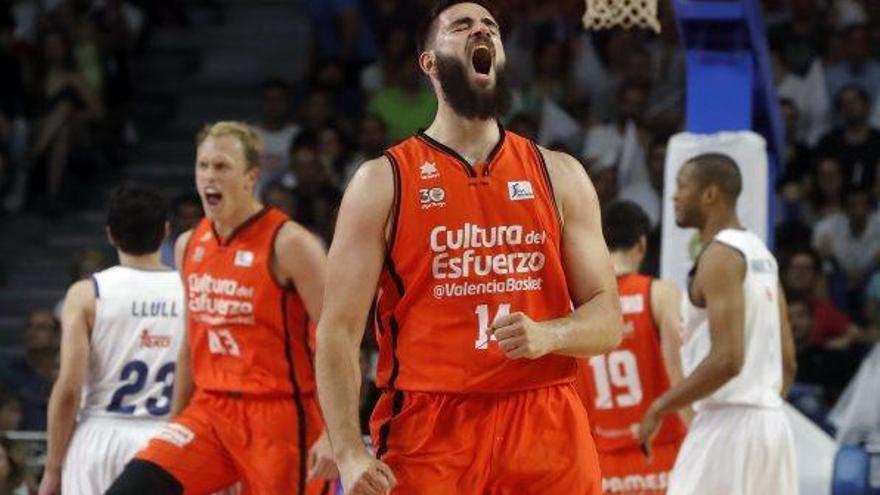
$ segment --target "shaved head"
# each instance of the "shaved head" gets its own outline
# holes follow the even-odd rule
[[[691,166],[701,187],[716,186],[728,201],[735,203],[742,190],[742,176],[739,168],[734,160],[727,155],[719,153],[706,153],[690,159],[686,164]]]

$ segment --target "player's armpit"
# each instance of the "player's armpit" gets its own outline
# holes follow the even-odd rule
[[[364,164],[354,176],[343,198],[340,208],[333,242],[329,250],[324,305],[317,331],[317,356],[316,363],[318,391],[327,429],[336,459],[341,471],[345,469],[347,460],[353,456],[366,454],[359,426],[360,344],[385,257],[386,245],[386,228],[394,200],[394,180],[390,162],[384,157]]]
[[[318,321],[320,316],[322,306],[327,258],[321,241],[313,234],[301,226],[292,222],[287,222],[279,231],[275,241],[273,256],[273,270],[275,278],[282,284],[294,286],[302,299],[311,320]]]
[[[553,321],[547,326],[558,336],[554,353],[578,357],[585,357],[609,351],[617,346],[621,337],[623,324],[615,274],[601,228],[601,216],[598,198],[592,183],[580,163],[569,155],[543,150],[562,221],[563,264],[569,289],[575,308],[574,312],[568,317]]]

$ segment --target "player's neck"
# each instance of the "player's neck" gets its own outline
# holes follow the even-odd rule
[[[706,222],[700,230],[700,237],[701,241],[704,246],[711,242],[718,233],[726,229],[741,229],[743,228],[734,209],[719,211],[714,214],[710,214]]]
[[[263,205],[256,201],[248,201],[240,207],[235,210],[229,215],[223,218],[212,218],[212,222],[215,230],[219,238],[224,241],[243,224],[263,209]]]
[[[616,251],[611,253],[612,264],[616,275],[619,276],[630,274],[637,273],[641,262],[633,253],[620,251]]]
[[[500,139],[500,129],[496,119],[479,120],[463,118],[457,114],[447,105],[441,104],[438,108],[437,115],[432,124],[425,132],[431,138],[454,150],[474,164],[484,162]]]
[[[130,268],[153,271],[164,270],[169,268],[162,264],[160,252],[155,252],[143,255],[133,255],[127,254],[121,251],[117,250],[120,265]]]

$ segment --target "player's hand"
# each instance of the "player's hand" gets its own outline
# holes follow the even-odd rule
[[[339,475],[332,451],[326,429],[312,446],[309,452],[309,470],[307,480],[311,481],[318,478],[325,479],[335,479]]]
[[[61,479],[60,472],[47,469],[44,473],[39,486],[38,495],[58,495],[60,492],[60,483]]]
[[[638,431],[638,442],[643,453],[650,463],[652,459],[652,453],[651,444],[659,426],[661,418],[653,404],[648,410],[640,423]]]
[[[340,462],[339,468],[345,495],[385,495],[397,484],[396,479],[388,466],[365,451],[348,459],[344,462]]]
[[[523,313],[517,312],[497,318],[489,330],[489,335],[495,337],[499,346],[508,358],[515,359],[523,358],[530,359],[537,359],[549,353],[550,347],[548,340],[549,333],[541,329],[540,325]]]

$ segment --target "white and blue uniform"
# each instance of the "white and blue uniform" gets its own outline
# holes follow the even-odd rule
[[[117,266],[93,275],[96,297],[95,321],[90,336],[90,359],[78,423],[69,447],[62,472],[62,492],[66,495],[91,495],[104,493],[126,464],[162,426],[170,411],[177,353],[184,334],[184,316],[183,287],[178,273],[174,271],[151,271]]]
[[[778,293],[779,282],[777,261],[759,238],[749,231],[728,229],[717,234],[714,240],[739,252],[746,262],[746,274],[743,283],[745,314],[743,329],[744,360],[740,373],[711,395],[694,403],[695,417],[679,453],[670,478],[667,495],[758,495],[775,494],[798,495],[798,482],[792,433],[782,407],[783,364]],[[682,366],[686,377],[710,354],[711,338],[706,310],[693,305],[688,296],[682,302],[684,325],[682,344]]]

